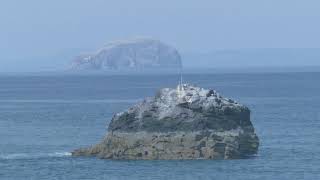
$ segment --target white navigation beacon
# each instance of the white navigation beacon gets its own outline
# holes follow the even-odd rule
[[[183,81],[182,76],[182,66],[180,69],[180,79],[179,83],[177,87],[177,92],[178,98],[179,98],[183,97],[184,91],[183,83],[182,79]]]

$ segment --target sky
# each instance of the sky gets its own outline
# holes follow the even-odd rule
[[[58,0],[51,1],[47,0],[30,0],[26,1],[16,0],[0,0],[0,52],[2,57],[0,61],[0,68],[10,64],[24,63],[35,57],[46,57],[72,50],[83,49],[95,49],[111,41],[141,36],[153,37],[175,46],[181,52],[209,52],[215,49],[268,48],[320,48],[320,25],[319,21],[320,15],[320,0],[202,0],[163,0],[159,1],[149,0]]]

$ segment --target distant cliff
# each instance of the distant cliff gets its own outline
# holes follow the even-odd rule
[[[182,64],[180,55],[176,49],[157,40],[142,38],[139,39],[134,39],[130,40],[113,42],[108,44],[96,52],[95,53],[77,56],[72,62],[72,69],[79,70],[102,70],[133,69],[156,68],[180,68]]]

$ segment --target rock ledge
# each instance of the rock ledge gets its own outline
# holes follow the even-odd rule
[[[250,110],[246,107],[233,100],[220,96],[215,90],[208,90],[190,85],[184,84],[175,89],[165,88],[159,91],[155,97],[146,99],[142,102],[130,108],[126,111],[116,114],[109,125],[107,134],[101,143],[88,148],[78,149],[71,153],[75,156],[95,156],[108,159],[227,159],[244,158],[256,154],[258,150],[259,140],[254,131],[254,128],[250,120]]]

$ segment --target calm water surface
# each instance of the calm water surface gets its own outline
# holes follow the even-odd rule
[[[252,111],[252,121],[261,140],[259,154],[254,158],[242,160],[226,160],[212,161],[208,160],[190,161],[122,161],[102,160],[94,158],[72,158],[69,152],[74,149],[99,142],[106,132],[106,127],[113,114],[127,108],[147,96],[153,96],[160,87],[174,87],[178,80],[178,76],[172,75],[147,75],[117,76],[105,75],[77,76],[73,75],[21,76],[0,76],[0,180],[33,180],[54,179],[69,180],[92,179],[96,180],[109,179],[176,179],[180,180],[191,179],[216,179],[249,180],[253,179],[294,180],[299,180],[303,179],[316,180],[320,179],[320,73],[270,73],[268,74],[209,74],[185,75],[186,81],[203,87],[218,89],[224,96],[233,98],[250,107]]]

